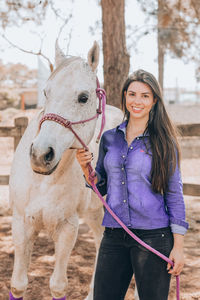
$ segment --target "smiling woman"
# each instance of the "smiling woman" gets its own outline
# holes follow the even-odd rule
[[[138,70],[131,75],[126,81],[122,90],[122,107],[125,113],[125,116],[128,121],[127,132],[127,136],[133,137],[144,132],[148,132],[150,137],[151,144],[153,155],[152,178],[152,186],[154,191],[163,193],[166,189],[170,174],[172,169],[174,172],[176,165],[176,160],[179,166],[180,148],[176,137],[177,135],[176,130],[169,117],[165,108],[161,89],[155,77],[150,73],[142,70]]]
[[[143,70],[138,70],[128,77],[124,84],[122,91],[122,107],[124,111],[126,120],[115,128],[104,132],[101,140],[97,164],[95,169],[97,174],[95,183],[102,195],[107,194],[106,202],[119,219],[138,237],[174,262],[173,270],[166,262],[159,259],[133,240],[106,210],[104,215],[103,224],[106,228],[100,247],[95,278],[94,295],[94,300],[108,300],[124,299],[130,281],[134,272],[140,300],[167,300],[169,291],[170,275],[179,275],[182,270],[184,261],[183,254],[183,236],[189,226],[185,220],[185,209],[183,197],[181,177],[179,167],[179,149],[175,130],[166,112],[159,84],[153,75]],[[87,163],[93,159],[89,151],[79,150],[76,155],[88,182],[90,183],[87,170]]]

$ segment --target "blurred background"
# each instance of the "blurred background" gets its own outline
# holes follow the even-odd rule
[[[87,59],[87,54],[96,39],[100,46],[100,60],[97,75],[107,94],[107,103],[120,108],[120,91],[122,83],[129,73],[141,68],[154,74],[158,79],[163,91],[166,107],[173,121],[178,125],[182,135],[179,139],[182,152],[181,166],[186,206],[186,214],[190,227],[185,239],[185,267],[181,276],[181,300],[195,300],[200,299],[200,255],[199,251],[200,243],[200,110],[200,0],[55,0],[0,0],[0,7],[0,300],[7,300],[10,287],[10,281],[13,265],[14,250],[12,242],[11,227],[12,218],[9,203],[9,189],[8,184],[11,164],[16,146],[27,125],[26,116],[30,121],[35,114],[44,104],[43,90],[47,79],[54,68],[55,43],[57,39],[62,52],[68,56],[80,56]],[[68,271],[69,286],[67,294],[67,298],[71,300],[82,300],[87,296],[94,263],[95,249],[92,235],[85,223],[80,226],[80,234],[70,259]],[[54,264],[54,253],[53,244],[45,232],[41,232],[34,248],[33,257],[29,274],[30,283],[24,300],[50,299],[50,292],[48,288],[48,283]],[[133,300],[134,279],[126,296],[126,300]],[[169,300],[175,300],[175,280],[172,281]]]
[[[119,107],[119,98],[120,84],[127,75],[137,69],[142,68],[153,73],[158,78],[163,89],[166,103],[176,103],[189,104],[200,103],[200,48],[200,1],[192,0],[120,0],[114,1],[82,0],[19,0],[15,1],[7,0],[1,0],[0,7],[0,108],[4,108],[8,105],[19,106],[20,98],[24,96],[27,106],[43,106],[40,93],[43,88],[44,82],[53,68],[55,42],[57,37],[61,48],[66,55],[73,55],[87,57],[87,53],[95,39],[101,47],[100,64],[98,70],[98,77],[106,89],[108,97],[108,103]]]

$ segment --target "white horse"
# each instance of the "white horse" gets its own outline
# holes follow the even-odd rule
[[[86,189],[81,169],[75,157],[76,149],[82,147],[72,132],[58,123],[47,120],[42,123],[40,131],[38,130],[40,120],[44,114],[55,113],[71,121],[78,121],[87,119],[95,115],[97,107],[96,86],[96,70],[99,58],[99,48],[96,42],[89,52],[87,62],[78,57],[65,58],[57,44],[56,51],[56,68],[48,80],[45,89],[46,100],[44,110],[37,115],[29,125],[17,148],[12,166],[10,178],[10,199],[13,212],[12,232],[15,249],[14,267],[11,282],[11,294],[9,299],[22,298],[28,284],[27,273],[33,245],[36,237],[41,229],[44,227],[55,243],[55,267],[50,279],[50,290],[54,299],[65,299],[67,284],[67,278],[66,274],[68,259],[76,241],[79,223],[79,217],[83,218],[93,231],[97,252],[102,236],[103,229],[101,225],[103,213],[102,204],[93,191]],[[86,123],[72,126],[78,134],[89,147],[96,158],[98,154],[98,147],[95,143],[99,125],[96,119]],[[121,122],[123,117],[121,110],[107,105],[107,125],[105,129],[112,128]],[[93,282],[91,286],[87,299],[93,300]]]

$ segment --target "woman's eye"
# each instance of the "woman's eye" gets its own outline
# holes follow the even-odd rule
[[[88,96],[86,95],[79,95],[78,100],[79,103],[86,103],[88,99]]]

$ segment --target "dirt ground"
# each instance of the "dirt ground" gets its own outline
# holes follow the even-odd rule
[[[181,300],[200,300],[200,217],[200,197],[185,196],[187,219],[190,225],[188,232],[185,237],[185,266],[181,276]],[[87,294],[94,264],[95,250],[92,234],[86,224],[80,224],[78,239],[74,248],[69,262],[67,275],[69,284],[67,295],[67,299],[72,300],[83,300]],[[49,278],[53,271],[54,259],[54,244],[42,230],[35,244],[29,271],[29,284],[24,300],[34,300],[38,299],[49,300],[51,299],[49,288]],[[14,250],[12,242],[11,229],[11,213],[9,209],[8,198],[8,186],[0,186],[0,300],[7,300],[10,287],[10,280],[13,268]],[[179,107],[172,105],[169,110],[172,117],[177,123],[200,123],[200,106],[188,107]],[[13,142],[11,138],[0,138],[0,174],[9,174],[11,162],[13,157]],[[200,158],[198,159],[186,159],[182,160],[181,165],[183,181],[196,183],[200,183]],[[14,116],[22,115],[23,113],[11,109],[3,113],[0,112],[1,121],[0,126],[6,126],[11,124]],[[126,296],[125,300],[134,300],[133,293],[134,281],[132,281]],[[169,300],[175,300],[175,278],[172,278]],[[35,111],[29,111],[25,114],[31,118]]]

